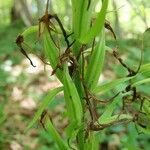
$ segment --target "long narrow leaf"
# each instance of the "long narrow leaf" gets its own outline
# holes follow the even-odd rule
[[[87,34],[85,35],[81,35],[80,40],[80,42],[85,43],[85,44],[92,40],[94,37],[100,34],[103,28],[105,20],[106,13],[108,5],[108,0],[104,0],[102,4],[102,6],[101,10],[98,14],[98,16],[94,24]]]
[[[87,70],[85,78],[87,85],[90,89],[96,88],[94,87],[97,85],[100,75],[102,71],[104,61],[105,53],[105,42],[104,29],[101,34],[101,37],[98,44],[94,50],[93,51],[91,55],[89,64]]]
[[[90,133],[90,135],[87,140],[85,147],[87,147],[84,149],[89,150],[98,150],[99,148],[99,138],[96,137],[96,133],[92,132],[94,133]]]
[[[73,119],[76,119],[77,123],[77,125],[81,125],[81,121],[83,116],[83,113],[81,101],[76,88],[73,82],[73,81],[70,76],[69,73],[67,65],[65,65],[64,68],[64,83],[63,81],[64,85],[64,94],[68,94],[70,96],[66,96],[70,99],[66,100],[66,102],[71,101],[72,105],[72,112],[73,110],[75,114],[74,115],[75,118]]]
[[[118,121],[118,122],[122,120],[126,120],[125,119],[130,121],[131,120],[134,118],[130,115],[128,114],[122,114],[120,115],[116,115],[109,117],[108,117],[104,119],[99,118],[99,120],[98,120],[100,124],[108,124],[112,123],[116,121]]]
[[[150,63],[148,63],[143,65],[142,65],[139,71],[140,73],[149,71],[150,73]]]
[[[109,82],[102,85],[97,86],[94,90],[93,88],[93,92],[96,94],[101,94],[106,92],[112,89],[118,85],[125,82],[130,80],[134,78],[135,76],[131,77],[128,77],[114,80]]]
[[[67,144],[64,142],[62,138],[57,131],[50,120],[49,116],[47,114],[44,119],[45,119],[45,127],[47,131],[52,137],[57,144],[60,150],[68,150]]]
[[[48,58],[53,69],[55,68],[58,63],[59,52],[52,40],[50,36],[48,31],[45,31],[43,35],[43,38],[44,50],[46,54],[46,55]]]
[[[74,5],[72,9],[73,13],[73,23],[72,27],[73,25],[73,30],[75,37],[76,40],[79,36],[80,34],[80,26],[82,17],[82,13],[84,12],[82,12],[84,0],[82,0],[78,1],[80,0],[76,1],[76,3],[74,2],[75,5]]]
[[[104,123],[105,122],[110,118],[111,118],[112,114],[113,113],[115,108],[116,108],[116,106],[118,103],[120,99],[119,98],[115,98],[117,99],[114,99],[112,103],[107,106],[104,112],[100,117],[98,120],[100,123]]]
[[[32,26],[27,28],[21,35],[24,37],[28,36],[36,32],[38,32],[38,26],[36,25],[37,26]]]
[[[91,26],[91,22],[90,21],[92,17],[92,11],[94,7],[96,4],[96,2],[95,1],[89,2],[91,0],[84,0],[81,8],[81,13],[82,11],[80,18],[81,16],[80,23],[80,32],[79,30],[81,36],[82,35],[86,35],[86,34],[89,30]]]
[[[132,87],[138,86],[145,83],[149,83],[150,82],[150,78],[146,78],[148,79],[144,79],[140,81],[138,81],[132,84]]]
[[[58,87],[58,88],[51,90],[46,96],[41,103],[38,109],[33,118],[30,122],[26,129],[25,128],[25,132],[33,126],[40,117],[43,111],[47,108],[49,104],[56,95],[63,90],[63,87]]]
[[[51,38],[48,31],[45,30],[43,36],[43,45],[45,53],[45,54],[47,57],[53,69],[56,69],[57,64],[59,63],[59,58],[58,60],[59,56],[59,51],[56,47]],[[59,68],[56,72],[56,74],[60,81],[62,82],[62,73]]]

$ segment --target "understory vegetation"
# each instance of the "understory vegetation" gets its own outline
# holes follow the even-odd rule
[[[149,94],[150,70],[149,55],[150,43],[149,45],[150,32],[149,28],[135,37],[124,39],[118,36],[123,36],[123,30],[118,30],[119,34],[113,29],[112,24],[107,17],[109,4],[109,0],[102,0],[100,4],[99,12],[94,11],[98,4],[98,0],[79,0],[81,1],[71,0],[71,15],[69,15],[70,25],[68,26],[61,17],[54,12],[49,12],[49,0],[46,1],[44,15],[39,18],[39,22],[35,25],[24,28],[21,22],[17,22],[5,28],[1,28],[0,36],[7,37],[0,41],[1,46],[0,57],[2,61],[0,65],[0,81],[1,85],[0,92],[0,148],[3,149],[36,149],[42,150],[51,149],[59,149],[63,150],[70,149],[84,150],[113,149],[149,149],[150,117],[150,101]],[[16,41],[11,43],[9,41]]]

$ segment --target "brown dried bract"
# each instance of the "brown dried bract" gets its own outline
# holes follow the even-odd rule
[[[22,44],[24,41],[24,37],[21,35],[19,35],[16,39],[16,43],[18,47],[19,47],[22,54],[29,60],[31,65],[34,67],[36,67],[33,63],[29,56],[27,54],[22,45]]]
[[[108,21],[105,21],[105,25],[104,23],[105,28],[109,30],[109,32],[110,30],[113,35],[114,39],[116,39],[116,35],[113,29]]]

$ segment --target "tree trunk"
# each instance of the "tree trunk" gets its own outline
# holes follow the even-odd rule
[[[21,19],[26,26],[31,26],[33,23],[31,15],[31,11],[29,6],[27,2],[27,0],[14,0],[13,5],[11,11],[11,21],[13,22],[19,19]]]

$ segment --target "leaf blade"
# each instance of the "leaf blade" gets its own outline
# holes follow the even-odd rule
[[[103,4],[102,2],[102,7],[99,13],[98,12],[98,16],[94,24],[86,35],[84,34],[83,36],[82,34],[79,40],[80,42],[85,44],[92,40],[94,37],[100,34],[103,28],[105,20],[106,13],[108,5],[108,0],[104,0]]]
[[[66,144],[63,140],[59,133],[58,132],[55,128],[50,120],[50,119],[47,114],[44,119],[45,119],[45,124],[44,125],[47,131],[52,137],[57,144],[59,148],[59,149],[63,150],[67,150],[68,148]]]
[[[97,85],[100,75],[101,74],[104,62],[105,50],[105,38],[104,29],[101,34],[101,39],[100,37],[99,42],[95,49],[93,51],[91,55],[89,65],[88,65],[85,77],[85,81],[86,81],[88,87],[91,89],[95,88],[96,84]]]
[[[51,90],[44,99],[42,103],[40,105],[32,120],[31,120],[25,130],[25,132],[29,130],[35,123],[40,117],[42,113],[48,105],[52,99],[53,99],[55,95],[59,93],[59,92],[63,90],[63,87],[58,87],[58,88]]]
[[[94,89],[93,90],[94,93],[97,94],[99,93],[100,94],[104,93],[112,89],[116,86],[120,84],[130,80],[134,78],[135,76],[131,77],[127,77],[114,80],[99,86],[98,86]]]

